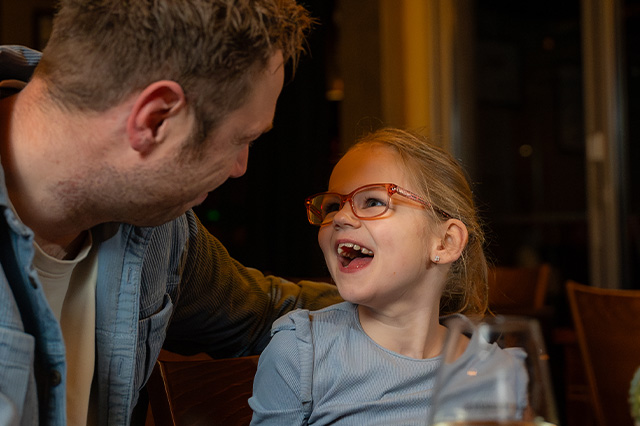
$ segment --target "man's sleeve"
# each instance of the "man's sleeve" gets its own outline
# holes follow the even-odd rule
[[[270,329],[275,320],[290,311],[299,308],[314,310],[342,301],[335,285],[308,281],[294,283],[278,277],[264,275],[258,270],[245,267],[231,257],[221,243],[206,230],[193,213],[188,212],[190,235],[184,269],[175,306],[175,311],[168,331],[165,348],[181,353],[206,352],[216,358],[251,355],[260,353],[270,340]]]

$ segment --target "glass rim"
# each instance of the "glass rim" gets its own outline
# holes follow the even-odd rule
[[[307,213],[307,218],[310,224],[316,226],[322,226],[331,222],[325,221],[326,217],[322,218],[322,214],[312,201],[321,196],[334,195],[340,197],[340,211],[348,201],[354,214],[359,219],[366,220],[375,219],[383,215],[389,208],[389,202],[383,211],[373,216],[359,216],[353,203],[353,196],[364,189],[371,187],[380,187],[386,189],[388,200],[390,200],[392,195],[397,194],[419,203],[425,207],[431,209],[445,217],[450,218],[454,218],[445,211],[434,206],[429,202],[420,196],[393,183],[374,183],[361,186],[346,194],[342,194],[331,191],[322,192],[306,197],[305,202]],[[314,221],[313,218],[321,219],[320,221]]]

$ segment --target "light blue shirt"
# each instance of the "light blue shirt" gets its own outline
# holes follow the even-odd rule
[[[426,425],[431,408],[438,370],[442,362],[441,357],[429,359],[414,359],[391,351],[379,345],[366,335],[359,322],[356,305],[346,302],[313,312],[301,310],[286,315],[274,324],[272,339],[260,358],[252,395],[249,402],[254,412],[251,425],[310,425]],[[493,384],[483,378],[483,374],[490,376],[497,366],[508,366],[511,383],[509,396],[520,414],[526,405],[527,379],[521,356],[513,352],[508,352],[483,341],[474,333],[464,354],[456,361],[460,366],[448,380],[456,380],[472,368],[480,372],[475,385],[461,387],[455,403],[469,402],[482,404],[484,392]]]

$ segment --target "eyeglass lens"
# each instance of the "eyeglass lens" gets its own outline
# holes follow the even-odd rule
[[[345,202],[350,201],[354,214],[360,218],[370,218],[382,215],[387,211],[389,203],[389,195],[386,186],[370,186],[361,189],[353,194],[350,200],[345,196],[329,193],[320,195],[311,200],[312,205],[316,208],[320,215],[313,218],[315,223],[325,223],[332,220],[335,215],[343,206]]]

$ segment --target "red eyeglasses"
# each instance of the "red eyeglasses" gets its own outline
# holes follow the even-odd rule
[[[361,186],[345,196],[334,192],[325,192],[309,196],[305,201],[308,219],[312,225],[320,226],[331,222],[336,213],[342,209],[348,200],[354,215],[360,219],[371,219],[382,216],[389,209],[391,196],[397,194],[421,204],[427,208],[431,207],[435,211],[445,217],[449,218],[453,216],[432,205],[419,196],[392,183],[380,183]]]

